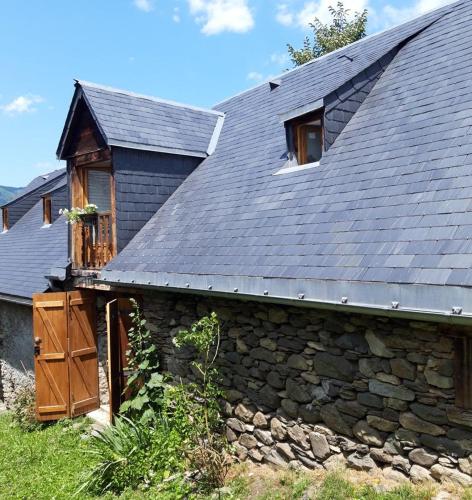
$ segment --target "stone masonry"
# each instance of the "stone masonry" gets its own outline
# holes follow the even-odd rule
[[[33,345],[32,310],[31,306],[14,304],[0,301],[0,402],[4,402],[7,407],[11,406],[16,397],[17,391],[22,387],[27,385],[34,386]]]
[[[164,368],[185,380],[192,377],[190,362],[193,354],[187,349],[176,351],[172,343],[172,336],[212,310],[218,314],[223,329],[219,364],[227,399],[224,408],[227,419],[227,436],[240,458],[277,465],[328,469],[341,464],[356,469],[368,471],[381,468],[388,474],[411,478],[415,483],[427,479],[449,479],[462,485],[472,484],[472,413],[455,407],[454,372],[454,341],[439,324],[241,301],[172,294],[149,294],[144,296],[144,311],[161,352]]]

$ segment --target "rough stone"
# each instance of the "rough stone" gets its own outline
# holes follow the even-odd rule
[[[450,422],[472,429],[472,410],[465,410],[455,407],[449,407],[447,410],[447,417]]]
[[[389,349],[386,346],[383,339],[377,334],[371,330],[366,330],[365,337],[367,342],[372,353],[377,356],[387,358],[394,358],[394,353]]]
[[[422,419],[435,424],[439,425],[443,425],[448,423],[448,419],[445,411],[441,409],[436,406],[432,406],[414,402],[409,406],[412,412]]]
[[[307,441],[307,436],[303,429],[299,425],[295,425],[287,428],[287,433],[289,438],[303,449],[309,449],[309,445]]]
[[[287,460],[283,457],[275,450],[271,450],[270,452],[265,455],[263,460],[274,466],[279,468],[283,468],[287,467]]]
[[[391,408],[398,411],[406,411],[408,408],[408,403],[405,401],[400,400],[395,398],[385,398],[385,406],[389,408]]]
[[[262,462],[262,461],[264,457],[260,451],[256,449],[252,449],[248,451],[248,456],[252,459],[257,462]]]
[[[310,384],[317,385],[320,383],[320,378],[313,372],[303,372],[300,377]]]
[[[321,352],[317,354],[313,358],[315,372],[321,376],[331,377],[337,380],[350,381],[354,380],[354,372],[353,365],[346,359],[340,356],[335,356],[326,352]]]
[[[254,436],[258,441],[267,446],[269,446],[273,444],[274,440],[273,440],[271,432],[267,430],[266,431],[259,429],[255,429],[254,434]]]
[[[264,361],[271,364],[275,364],[276,362],[273,352],[261,347],[253,348],[250,352],[251,357],[257,360]]]
[[[300,403],[306,403],[311,402],[312,398],[305,385],[300,383],[300,382],[293,379],[287,379],[286,384],[286,389],[287,397],[296,401]]]
[[[261,347],[262,347],[270,351],[276,351],[277,349],[277,343],[274,339],[268,338],[262,338],[259,343]]]
[[[444,389],[449,389],[454,387],[454,381],[452,377],[453,370],[452,369],[452,363],[448,360],[440,360],[431,356],[428,360],[426,367],[424,371],[424,375],[427,381],[431,385]]]
[[[431,467],[431,475],[436,479],[440,481],[448,480],[455,484],[463,487],[467,487],[472,485],[472,477],[459,471],[443,466],[439,464],[436,464]]]
[[[409,412],[401,414],[400,419],[400,424],[406,429],[434,436],[438,436],[445,435],[446,431],[441,427],[435,424],[427,422],[421,419],[414,414]]]
[[[231,443],[237,440],[238,439],[236,433],[229,427],[227,427],[226,430],[226,437],[229,443]]]
[[[284,440],[285,439],[287,434],[286,427],[281,421],[276,418],[272,418],[270,425],[271,433],[275,440],[280,441]]]
[[[267,381],[269,385],[276,389],[281,389],[285,388],[285,382],[278,372],[274,371],[272,371],[267,374]]]
[[[411,467],[411,465],[408,459],[399,455],[395,455],[393,458],[392,463],[392,467],[405,473],[406,474],[408,474]]]
[[[354,436],[358,438],[362,442],[368,445],[373,446],[379,447],[383,446],[384,442],[385,441],[377,430],[369,426],[366,421],[358,421],[354,426],[353,430]]]
[[[399,426],[399,424],[374,415],[367,415],[367,423],[372,427],[378,430],[386,432],[394,432]]]
[[[393,460],[393,458],[391,454],[385,452],[384,449],[378,448],[371,448],[370,451],[371,458],[375,461],[379,463],[386,464],[391,464]]]
[[[229,427],[233,430],[241,433],[245,431],[245,425],[239,420],[235,418],[228,418],[226,422],[228,427]]]
[[[341,452],[340,454],[336,454],[326,459],[323,463],[324,468],[329,471],[334,471],[344,469],[347,465],[347,461],[343,454]]]
[[[287,415],[295,419],[298,417],[298,413],[299,405],[294,401],[290,399],[283,399],[281,402],[281,406],[284,411],[285,411]]]
[[[437,461],[438,457],[435,453],[427,451],[423,448],[418,448],[411,450],[408,456],[411,461],[421,466],[426,467],[430,467]]]
[[[268,423],[267,419],[264,414],[260,412],[256,412],[253,419],[253,423],[255,427],[262,428],[266,428],[268,427]]]
[[[413,464],[409,472],[410,477],[412,482],[415,484],[419,484],[425,482],[431,481],[432,477],[431,474],[428,469],[416,464]]]
[[[400,385],[401,381],[398,377],[392,374],[384,373],[385,372],[380,372],[376,374],[376,378],[382,382],[388,383],[394,385]]]
[[[412,401],[416,398],[414,392],[408,389],[403,386],[397,386],[378,381],[378,380],[373,379],[369,381],[369,389],[372,393],[389,398],[393,398],[405,401]]]
[[[330,447],[326,438],[323,434],[315,432],[310,432],[309,437],[310,441],[312,450],[315,457],[321,460],[324,460],[331,454]]]
[[[286,311],[286,310],[281,307],[276,309],[274,308],[269,309],[268,314],[268,320],[273,323],[278,324],[282,324],[287,322],[288,320],[288,315]]]
[[[368,455],[359,455],[358,453],[354,453],[349,455],[347,459],[347,466],[355,470],[366,471],[371,471],[377,467],[373,459]]]
[[[309,424],[314,424],[320,422],[321,420],[320,412],[318,408],[310,404],[304,405],[299,406],[299,415],[301,419],[305,422]]]
[[[297,369],[303,371],[309,370],[310,366],[306,359],[302,356],[297,354],[293,354],[288,358],[287,362],[287,366],[290,368]]]
[[[350,425],[345,421],[340,413],[337,409],[334,404],[323,405],[320,411],[320,415],[324,423],[331,429],[336,432],[349,436],[354,436]]]
[[[288,460],[294,460],[297,458],[296,457],[288,443],[277,443],[276,446],[276,451],[282,456]]]
[[[366,406],[373,408],[382,409],[383,407],[383,403],[382,398],[376,395],[366,392],[364,393],[360,393],[357,395],[357,399],[360,404]]]
[[[243,446],[248,449],[251,449],[257,446],[257,440],[251,434],[245,433],[239,437],[239,444]]]
[[[468,458],[459,459],[458,464],[459,464],[459,468],[462,472],[471,476],[472,476],[472,456],[471,454]]]
[[[251,409],[244,405],[245,404],[239,403],[236,408],[234,412],[236,416],[237,417],[241,420],[246,423],[251,423],[254,416],[254,412]]]
[[[394,375],[402,379],[415,380],[416,376],[416,368],[414,364],[405,359],[401,358],[395,358],[390,360],[390,364],[392,372]]]
[[[280,405],[280,398],[273,388],[268,385],[264,385],[260,390],[258,396],[258,401],[264,405],[271,409],[277,409]]]

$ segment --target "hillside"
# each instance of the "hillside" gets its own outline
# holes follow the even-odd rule
[[[5,203],[19,192],[22,188],[9,187],[5,186],[0,186],[0,206],[4,204]]]

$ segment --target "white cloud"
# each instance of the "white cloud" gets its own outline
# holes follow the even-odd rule
[[[172,19],[175,23],[180,23],[181,19],[180,15],[180,11],[178,7],[175,7],[174,10],[173,14]]]
[[[248,72],[247,79],[249,80],[258,83],[264,80],[264,75],[259,72],[253,71],[249,73]]]
[[[149,12],[153,10],[154,6],[152,0],[134,0],[134,5],[140,10],[145,12]]]
[[[275,64],[278,66],[282,67],[289,63],[290,62],[290,58],[288,54],[289,53],[272,53],[270,57],[270,63]]]
[[[438,8],[456,0],[416,0],[411,6],[405,7],[400,7],[400,8],[390,4],[385,5],[383,9],[384,19],[384,25],[387,27],[399,24],[422,14],[428,11]]]
[[[278,4],[276,14],[276,20],[281,24],[287,26],[296,26],[301,28],[305,28],[317,18],[326,23],[333,19],[329,11],[329,7],[337,3],[332,0],[318,0],[316,1],[305,1],[304,3],[296,2]],[[351,12],[360,12],[368,7],[368,0],[343,0],[344,8],[351,10]]]
[[[254,25],[254,18],[248,4],[248,0],[188,0],[190,12],[195,18],[196,22],[202,25],[202,33],[209,35],[219,34],[225,31],[239,33],[244,33],[252,29]]]
[[[286,4],[279,4],[277,7],[276,20],[281,24],[285,26],[290,26],[294,24],[294,15],[290,10],[288,5]]]
[[[16,98],[10,102],[0,107],[6,114],[13,115],[17,114],[28,113],[36,111],[35,104],[38,104],[44,102],[44,99],[40,96],[28,94]]]

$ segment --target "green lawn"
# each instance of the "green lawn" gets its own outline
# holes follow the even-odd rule
[[[80,483],[80,476],[93,462],[91,455],[86,453],[87,441],[81,438],[82,431],[78,422],[62,422],[58,424],[48,426],[42,430],[26,433],[14,424],[8,414],[2,414],[0,418],[0,499],[70,499]]]
[[[2,414],[0,418],[0,499],[33,499],[38,500],[71,499],[80,485],[81,480],[94,464],[93,456],[87,453],[88,439],[80,437],[87,433],[88,426],[83,420],[63,421],[32,432],[25,432],[15,425],[8,414]],[[328,474],[324,473],[299,473],[287,471],[275,471],[267,467],[258,467],[248,464],[243,464],[232,468],[226,487],[207,498],[222,500],[294,500],[307,498],[318,500],[432,500],[438,492],[437,486],[414,487],[407,485],[395,488],[389,492],[380,492],[363,482],[354,484],[346,480],[346,475],[354,482],[354,473]],[[175,500],[152,489],[148,491],[126,491],[120,496],[120,500],[147,500],[159,498],[161,500]],[[471,490],[458,492],[452,497],[464,500],[472,500]],[[82,494],[74,497],[83,500],[92,498]],[[110,500],[118,498],[110,494],[105,497]]]

